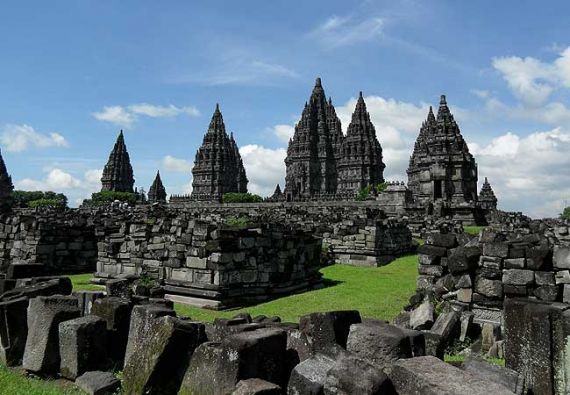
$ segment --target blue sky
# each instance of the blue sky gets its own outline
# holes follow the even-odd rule
[[[233,131],[243,156],[252,191],[266,195],[283,179],[285,144],[318,75],[322,77],[325,90],[331,96],[346,129],[359,90],[363,92],[385,154],[387,179],[403,180],[412,145],[429,105],[436,105],[444,92],[479,165],[480,184],[487,175],[499,198],[501,208],[525,212],[535,216],[556,215],[570,198],[570,48],[570,24],[566,23],[570,8],[568,1],[549,1],[547,6],[528,1],[241,1],[75,1],[2,2],[0,30],[0,147],[16,186],[23,189],[49,189],[68,194],[72,206],[99,188],[98,178],[119,130],[123,129],[135,172],[136,185],[147,189],[159,168],[168,193],[181,193],[190,189],[192,160],[218,101],[229,131]]]

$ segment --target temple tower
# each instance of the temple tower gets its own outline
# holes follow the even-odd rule
[[[101,191],[128,192],[133,193],[134,180],[132,167],[130,161],[129,155],[126,147],[122,130],[121,130],[113,149],[110,154],[109,159],[103,170],[103,174],[101,179],[102,185]]]
[[[0,151],[0,210],[5,210],[11,208],[14,200],[12,195],[14,188],[11,177],[8,173],[4,160]]]
[[[150,203],[161,202],[166,202],[167,195],[161,179],[159,171],[157,171],[157,174],[149,190],[148,195],[148,199]]]
[[[467,144],[461,134],[459,127],[449,109],[444,95],[442,95],[438,112],[436,118],[431,107],[426,120],[422,125],[411,156],[407,172],[408,176],[408,187],[411,191],[415,201],[422,204],[433,203],[439,201],[454,205],[477,201],[477,166],[473,157],[470,153]]]
[[[486,176],[483,184],[478,198],[480,207],[484,209],[491,210],[497,210],[497,201],[498,201],[490,184]]]
[[[247,185],[248,181],[238,147],[233,137],[227,135],[223,118],[217,104],[215,110],[201,146],[196,153],[194,166],[192,170],[193,178],[192,198],[199,200],[221,200],[224,193],[233,192],[247,192]]]
[[[342,133],[340,121],[337,116],[331,100],[327,100],[321,82],[321,78],[317,78],[311,95],[303,110],[300,121],[296,124],[293,138],[289,142],[286,160],[286,176],[285,193],[287,200],[308,199],[325,194],[335,194],[337,190],[337,161],[340,157],[340,151],[344,137]]]
[[[382,154],[382,148],[376,136],[376,132],[374,126],[371,121],[361,91],[354,112],[352,115],[352,119],[341,147],[341,155],[338,164],[338,189],[339,193],[345,193],[356,192],[365,187],[370,186],[375,186],[380,183],[384,182],[383,172],[385,167]]]

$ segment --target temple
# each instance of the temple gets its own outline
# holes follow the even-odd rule
[[[211,121],[202,143],[195,156],[195,162],[192,172],[193,176],[191,200],[221,201],[223,194],[230,192],[246,193],[248,181],[238,147],[232,135],[228,136],[219,106],[217,104]]]
[[[383,171],[385,166],[382,161],[382,149],[376,137],[375,129],[371,122],[362,96],[360,93],[352,120],[347,130],[347,137],[343,135],[340,121],[330,98],[327,100],[320,78],[317,79],[309,100],[305,105],[300,121],[296,124],[293,138],[289,142],[286,160],[286,179],[284,197],[287,201],[318,200],[337,200],[352,199],[361,188],[383,182]]]
[[[473,157],[470,153],[467,144],[461,134],[459,127],[449,109],[444,95],[442,94],[437,118],[430,107],[427,119],[422,124],[419,135],[416,141],[407,172],[408,176],[408,186],[415,201],[425,206],[435,203],[441,203],[447,205],[457,205],[477,201],[477,166]]]
[[[133,170],[131,165],[129,156],[124,139],[123,131],[121,130],[107,163],[104,168],[101,180],[102,184],[102,191],[125,192],[133,193],[134,181]]]
[[[159,171],[157,174],[149,190],[148,195],[148,199],[149,203],[166,202],[167,194],[162,182]]]
[[[488,210],[497,210],[497,201],[498,201],[490,184],[488,180],[486,176],[478,198],[481,208]]]
[[[4,210],[10,208],[12,204],[12,193],[14,189],[11,177],[8,173],[4,160],[0,151],[0,210]]]
[[[383,172],[385,167],[382,154],[382,148],[376,136],[376,132],[374,126],[371,121],[361,91],[352,118],[352,120],[347,129],[347,133],[342,144],[341,155],[338,165],[338,188],[340,193],[344,192],[353,193],[369,186],[375,186],[384,182]]]

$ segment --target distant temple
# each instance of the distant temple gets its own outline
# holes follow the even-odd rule
[[[159,171],[157,174],[149,190],[148,195],[148,199],[149,203],[162,202],[166,202],[167,194],[162,182]]]
[[[473,157],[470,153],[467,144],[461,134],[460,130],[447,105],[446,98],[442,94],[437,116],[435,118],[431,106],[426,121],[422,124],[419,135],[415,143],[407,172],[408,176],[408,186],[415,201],[424,205],[437,202],[443,202],[454,205],[477,201],[477,166]]]
[[[287,201],[303,200],[340,199],[353,196],[361,188],[383,182],[383,171],[385,166],[382,161],[382,149],[378,141],[363,99],[360,94],[346,138],[342,133],[340,121],[330,98],[327,100],[320,78],[317,79],[309,100],[305,105],[300,121],[296,124],[293,138],[289,141],[286,160],[286,178],[284,196]]]
[[[238,147],[231,133],[230,137],[226,132],[224,120],[217,104],[209,126],[204,138],[203,142],[196,154],[194,166],[192,170],[193,178],[191,200],[205,200],[220,201],[224,193],[232,192],[246,193],[248,181]]]
[[[497,201],[498,201],[490,184],[488,180],[486,176],[484,182],[478,198],[481,208],[488,210],[497,210]]]
[[[0,151],[0,210],[8,209],[12,204],[12,193],[14,189],[11,177],[8,173],[4,160]]]
[[[127,192],[133,193],[134,181],[133,171],[130,160],[124,140],[123,131],[121,130],[113,149],[110,154],[108,161],[104,168],[101,180],[102,184],[102,191]]]

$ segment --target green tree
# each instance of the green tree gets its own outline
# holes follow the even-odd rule
[[[223,203],[258,203],[263,201],[262,197],[258,195],[249,193],[225,193],[222,199]]]
[[[51,191],[41,192],[43,191],[25,191],[17,190],[13,192],[13,198],[15,207],[23,208],[45,206],[56,206],[67,207],[68,199],[64,194]]]
[[[570,207],[566,207],[561,214],[560,217],[562,219],[570,220]]]

